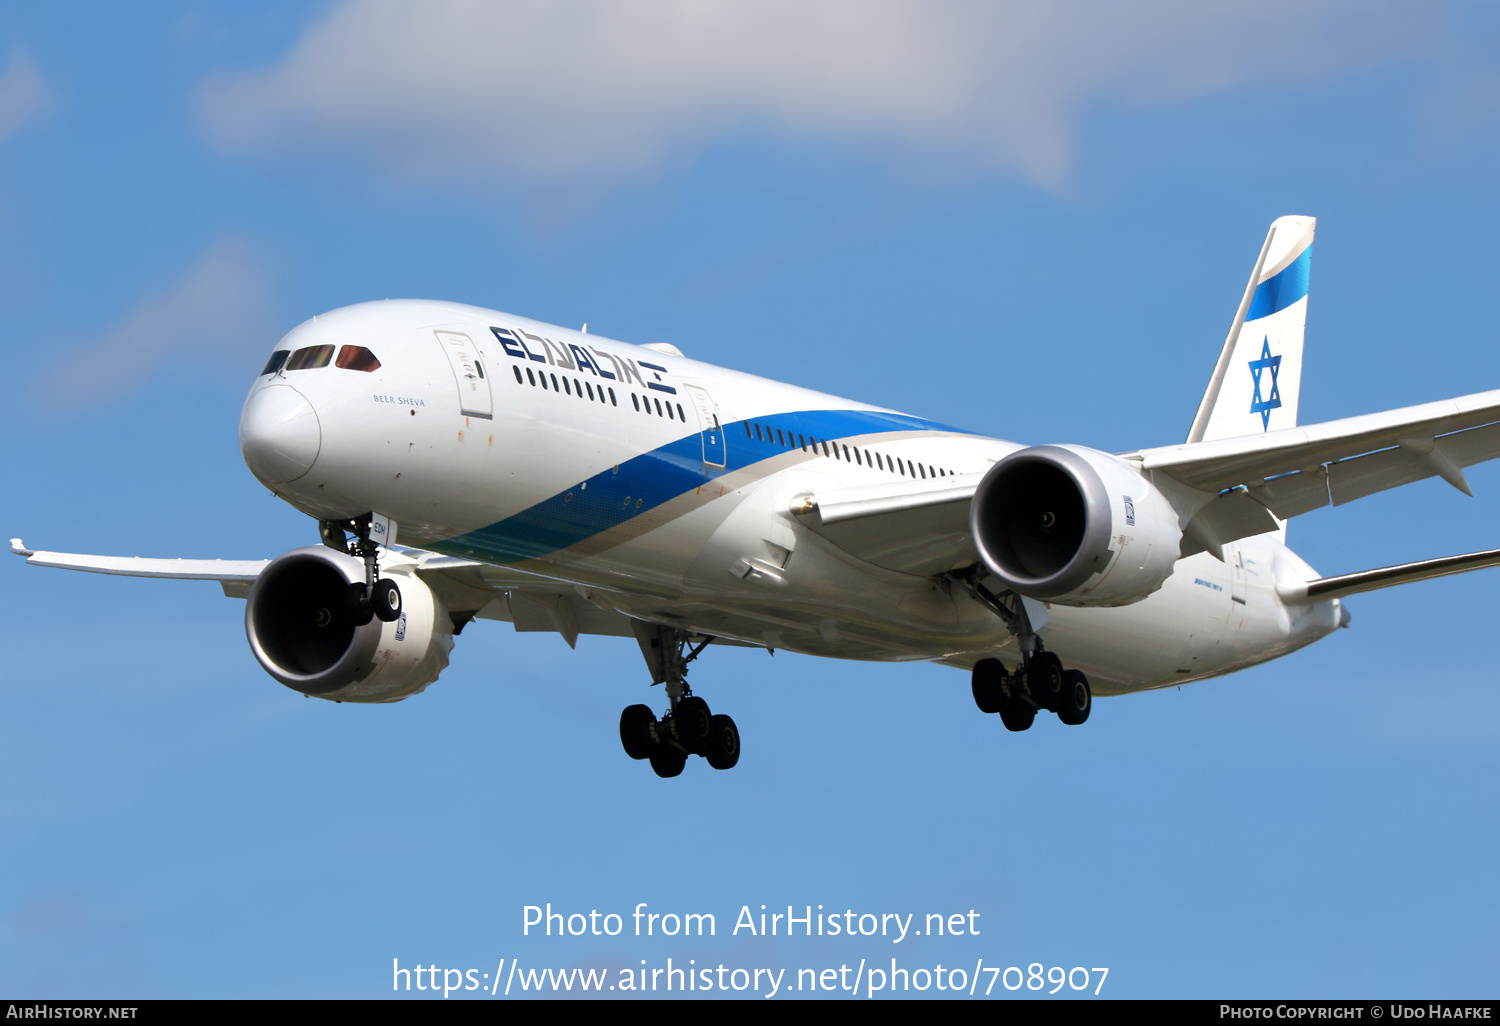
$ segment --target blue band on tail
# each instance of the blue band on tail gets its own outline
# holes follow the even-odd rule
[[[1293,304],[1306,296],[1308,292],[1312,246],[1310,244],[1294,261],[1277,274],[1258,285],[1246,316],[1246,321],[1252,321],[1278,312]]]

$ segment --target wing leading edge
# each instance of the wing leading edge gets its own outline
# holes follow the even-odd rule
[[[1466,494],[1472,494],[1461,468],[1500,457],[1500,389],[1447,400],[1312,425],[1226,439],[1146,449],[1121,455],[1148,472],[1160,472],[1193,489],[1218,493],[1240,487],[1282,520],[1328,505],[1339,505],[1388,489],[1437,475]]]
[[[1253,435],[1138,450],[1119,455],[1150,477],[1162,475],[1200,495],[1198,501],[1187,504],[1183,555],[1205,550],[1217,553],[1222,544],[1276,529],[1277,523],[1328,505],[1338,506],[1381,491],[1436,476],[1472,496],[1462,468],[1500,457],[1500,389],[1411,407]],[[888,569],[923,575],[938,574],[977,557],[968,529],[969,502],[983,475],[970,474],[923,486],[910,482],[805,493],[793,500],[791,512],[806,525],[852,555]]]
[[[793,499],[790,512],[804,524],[836,546],[859,559],[887,569],[924,576],[941,573],[979,557],[968,528],[971,497],[984,474],[970,474],[924,482],[893,483],[805,493]]]
[[[270,560],[251,561],[129,557],[36,551],[26,548],[20,539],[10,539],[10,551],[25,558],[30,565],[58,568],[111,575],[184,580],[210,580],[219,582],[228,597],[246,597],[253,582]]]
[[[511,623],[518,632],[557,632],[573,647],[579,635],[633,636],[630,618],[610,607],[578,593],[574,586],[455,557],[402,546],[386,550],[383,565],[408,565],[439,593],[450,610],[467,611],[468,615]],[[247,598],[252,584],[271,561],[129,557],[30,550],[20,539],[10,539],[10,551],[25,558],[30,565],[112,575],[163,579],[217,581],[228,598]]]

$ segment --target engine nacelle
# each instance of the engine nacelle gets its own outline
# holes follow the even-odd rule
[[[349,584],[366,580],[362,561],[319,544],[285,553],[266,566],[252,586],[247,600],[246,633],[255,657],[270,675],[292,690],[334,701],[393,702],[422,691],[446,668],[453,643],[451,619],[447,610],[422,580],[400,565],[382,573],[396,581],[402,596],[402,612],[396,621],[356,624],[344,606]]]
[[[1073,606],[1109,606],[1133,603],[1160,589],[1179,557],[1181,530],[1178,514],[1166,496],[1127,463],[1111,455],[1083,447],[1046,445],[1017,450],[996,463],[978,485],[971,504],[970,529],[984,564],[1011,590],[1031,598]]]

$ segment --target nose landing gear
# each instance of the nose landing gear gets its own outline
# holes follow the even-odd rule
[[[402,598],[398,585],[392,579],[379,577],[378,558],[379,544],[371,540],[372,513],[360,517],[339,521],[319,521],[319,530],[324,545],[362,559],[365,567],[365,581],[351,583],[345,593],[345,611],[358,627],[367,624],[373,619],[391,623],[401,616]],[[354,541],[347,540],[346,531],[354,534]]]
[[[627,756],[637,760],[648,760],[658,777],[671,778],[683,772],[689,755],[701,756],[716,770],[726,770],[736,766],[740,751],[740,737],[732,717],[712,713],[706,701],[692,694],[686,682],[687,665],[715,639],[707,637],[689,651],[692,636],[684,630],[636,622],[637,636],[656,684],[664,682],[671,707],[659,720],[648,706],[640,704],[627,707],[620,716],[620,739]]]

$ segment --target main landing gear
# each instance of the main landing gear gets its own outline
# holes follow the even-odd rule
[[[998,660],[991,658],[980,660],[973,669],[972,692],[977,707],[984,713],[998,713],[1005,727],[1012,731],[1024,731],[1032,725],[1038,710],[1054,711],[1063,724],[1078,725],[1087,721],[1091,707],[1091,690],[1086,676],[1078,670],[1066,670],[1054,653],[1037,652],[1012,674]]]
[[[402,597],[395,580],[379,578],[378,560],[378,544],[370,540],[371,516],[367,515],[348,520],[319,522],[320,535],[324,545],[360,558],[364,561],[366,581],[350,583],[345,594],[345,611],[357,626],[368,624],[373,618],[390,623],[399,618],[402,610]],[[346,531],[355,534],[353,542],[346,539]]]
[[[962,581],[974,597],[1001,617],[1013,636],[1017,637],[1023,661],[1012,674],[995,658],[985,658],[974,665],[972,679],[972,694],[977,707],[984,713],[997,713],[1008,730],[1021,731],[1030,728],[1039,710],[1055,712],[1062,724],[1080,725],[1088,719],[1092,702],[1091,690],[1086,675],[1075,669],[1065,669],[1056,654],[1046,651],[1032,624],[1025,603],[1012,592],[995,595],[972,577]]]
[[[686,681],[687,665],[715,639],[705,636],[695,648],[690,648],[692,635],[679,629],[637,622],[634,628],[655,683],[665,683],[671,708],[659,720],[648,705],[631,705],[621,713],[620,734],[625,753],[635,760],[648,760],[659,777],[674,777],[682,773],[689,755],[701,755],[714,769],[727,770],[737,765],[741,745],[736,725],[728,715],[713,714],[705,700],[692,694]]]

